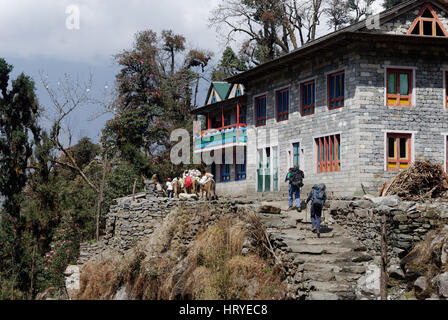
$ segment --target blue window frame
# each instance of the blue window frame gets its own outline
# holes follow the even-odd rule
[[[256,122],[256,126],[261,126],[266,125],[266,96],[263,96],[259,97],[255,98]]]
[[[229,182],[230,180],[230,164],[222,164],[221,167],[221,182]]]
[[[244,163],[242,164],[236,164],[236,180],[239,181],[246,180],[246,150],[244,150]]]
[[[288,120],[289,110],[289,89],[284,89],[276,92],[277,110],[277,121],[281,121]]]

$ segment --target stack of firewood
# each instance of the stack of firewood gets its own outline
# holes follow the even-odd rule
[[[430,161],[417,161],[408,168],[399,172],[394,178],[384,184],[380,190],[378,196],[397,195],[405,200],[416,201],[423,201],[430,198],[448,197],[448,175],[444,172],[444,168],[440,164],[436,164]]]

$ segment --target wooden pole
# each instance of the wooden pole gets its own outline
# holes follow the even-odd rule
[[[102,206],[104,189],[105,179],[107,167],[108,158],[107,157],[107,152],[105,152],[104,160],[103,162],[103,166],[102,179],[99,192],[99,197],[97,209],[96,222],[96,240],[99,241],[99,223],[101,211]]]
[[[386,213],[383,213],[381,219],[382,217],[381,224],[381,276],[380,283],[381,281],[380,288],[381,300],[387,300],[387,274],[386,270],[387,266],[387,249],[386,234],[387,230],[386,226],[387,218]]]

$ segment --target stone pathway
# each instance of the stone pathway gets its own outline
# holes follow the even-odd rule
[[[309,207],[300,213],[294,210],[286,211],[288,206],[287,202],[263,202],[262,204],[278,207],[282,209],[281,215],[265,214],[259,215],[276,242],[276,246],[280,246],[290,257],[294,258],[294,264],[298,266],[294,278],[298,291],[296,297],[299,299],[320,300],[358,299],[356,293],[357,280],[366,273],[366,261],[373,259],[365,253],[366,248],[350,237],[342,227],[336,224],[328,213],[324,213],[324,220],[320,239],[316,234],[311,232],[311,227]]]

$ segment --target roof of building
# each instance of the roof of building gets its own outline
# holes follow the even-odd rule
[[[216,91],[219,95],[222,100],[226,99],[226,97],[227,97],[232,85],[230,83],[226,82],[212,82],[212,86],[214,87]]]
[[[275,59],[257,66],[249,70],[228,78],[226,81],[233,83],[243,83],[248,79],[253,77],[254,75],[274,69],[283,68],[289,66],[290,62],[295,60],[299,57],[319,50],[341,40],[353,37],[355,33],[366,35],[366,39],[371,35],[377,37],[383,36],[387,38],[395,37],[400,38],[404,35],[388,34],[368,33],[367,22],[367,18],[357,23],[326,35],[306,44],[299,48],[293,51]],[[384,11],[379,14],[380,23],[383,24],[407,12],[428,2],[440,9],[448,13],[448,0],[411,0],[402,3],[390,9]],[[416,35],[406,35],[407,39],[416,38],[420,40],[428,38]],[[446,37],[441,39],[448,42]]]

